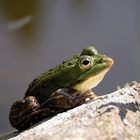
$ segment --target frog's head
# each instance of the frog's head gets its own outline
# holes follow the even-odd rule
[[[79,75],[77,79],[77,83],[73,86],[73,88],[79,91],[87,90],[92,88],[98,85],[102,80],[105,75],[111,67],[113,64],[113,59],[110,58],[105,55],[99,54],[96,49],[92,46],[85,48],[81,53],[76,65],[75,66],[75,70],[77,69],[79,74],[77,75]]]

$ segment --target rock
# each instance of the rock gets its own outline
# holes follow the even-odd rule
[[[19,140],[28,140],[26,139],[35,140],[140,140],[140,83],[132,82],[123,88],[116,91],[107,95],[101,96],[87,103],[75,108],[63,113],[61,113],[49,120],[45,120],[32,128],[27,130],[20,133],[13,133],[9,135],[3,137],[0,139]]]

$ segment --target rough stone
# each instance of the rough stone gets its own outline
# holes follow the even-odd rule
[[[3,137],[0,139],[5,139],[14,140],[28,140],[26,139],[35,140],[140,140],[140,83],[132,82],[123,88],[116,91],[107,95],[101,96],[87,103],[66,112],[61,113],[49,120],[45,120],[32,128],[20,133],[13,133],[9,135]]]

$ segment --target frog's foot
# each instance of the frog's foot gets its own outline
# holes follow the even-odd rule
[[[25,122],[24,124],[25,120],[28,120],[28,115],[29,117],[32,112],[33,112],[40,106],[38,102],[35,97],[31,96],[29,96],[21,100],[16,101],[12,106],[10,112],[9,116],[9,120],[12,126],[17,129],[19,130],[19,129],[23,127],[21,126],[26,124],[27,125]],[[30,124],[28,124],[29,126],[25,126],[25,127],[29,127],[30,126]]]
[[[91,90],[89,90],[82,92],[77,91],[73,89],[69,89],[71,88],[67,89],[60,89],[58,90],[59,94],[63,96],[67,101],[68,105],[72,108],[76,106],[80,105],[90,100],[90,99],[94,99],[95,97],[95,95],[93,94],[91,94]]]
[[[43,108],[38,108],[38,109],[31,113],[27,115],[23,114],[25,115],[23,116],[22,117],[19,121],[15,128],[19,130],[20,131],[22,131],[30,127],[46,118],[48,118],[48,119],[55,115],[57,113],[53,110],[48,109],[50,108],[43,109],[45,108],[41,109]]]
[[[48,104],[47,106],[44,106],[40,105],[34,96],[29,96],[21,100],[16,101],[12,106],[10,112],[9,116],[9,120],[12,126],[20,131],[22,131],[32,126],[42,120],[46,118],[48,118],[48,119],[57,114],[65,110],[63,109],[56,110],[52,108],[49,108]],[[54,98],[53,100],[52,98],[52,102],[55,102]]]

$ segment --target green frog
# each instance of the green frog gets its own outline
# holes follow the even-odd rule
[[[15,128],[19,130],[24,130],[35,124],[41,120],[45,118],[50,118],[55,115],[82,104],[86,102],[91,99],[95,98],[95,96],[91,89],[97,86],[102,80],[105,75],[109,70],[113,64],[113,59],[105,55],[99,54],[94,46],[90,46],[83,49],[81,53],[74,56],[42,74],[35,79],[33,81],[29,86],[25,94],[24,98],[15,102],[12,106],[10,111],[9,118],[11,125]]]

